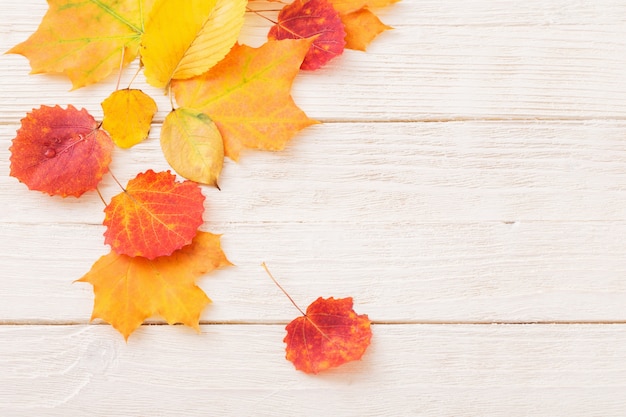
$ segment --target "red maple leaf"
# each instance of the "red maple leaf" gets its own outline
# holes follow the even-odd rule
[[[190,181],[177,182],[175,176],[168,171],[156,173],[151,169],[129,181],[125,190],[113,198],[105,209],[105,219],[103,223],[107,228],[105,234],[105,243],[110,245],[115,252],[133,257],[140,256],[150,259],[168,255],[186,245],[190,244],[197,232],[198,227],[203,223],[204,197],[197,183]]]
[[[268,34],[268,40],[297,39],[316,37],[301,65],[301,69],[312,70],[318,69],[333,58],[342,54],[344,49],[346,33],[341,18],[331,3],[326,0],[297,0],[282,9],[278,16],[278,21],[270,30]]]
[[[21,126],[10,148],[11,154],[10,175],[15,177],[27,185],[29,189],[42,191],[51,195],[70,196],[78,197],[87,191],[95,189],[104,174],[108,171],[113,144],[107,133],[100,129],[94,118],[84,109],[78,110],[70,104],[66,110],[57,105],[56,107],[43,106],[34,110],[21,120]]]
[[[320,297],[309,305],[304,315],[293,320],[286,326],[287,334],[284,340],[286,344],[286,358],[295,364],[296,369],[309,373],[315,373],[352,361],[360,359],[369,345],[372,334],[369,320],[367,315],[357,315],[353,309],[353,301],[351,297],[339,299]]]

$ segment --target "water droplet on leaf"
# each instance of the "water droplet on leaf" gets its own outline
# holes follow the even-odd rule
[[[48,158],[52,158],[56,156],[56,152],[53,148],[49,148],[45,150],[44,155],[44,156]]]

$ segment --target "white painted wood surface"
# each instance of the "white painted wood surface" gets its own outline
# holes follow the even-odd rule
[[[366,54],[350,51],[321,71],[299,75],[293,91],[297,102],[309,115],[326,123],[304,130],[283,153],[246,152],[239,163],[226,162],[220,191],[206,188],[207,208],[203,229],[223,234],[224,249],[235,266],[199,280],[214,302],[203,314],[201,335],[181,326],[145,325],[126,343],[109,325],[88,322],[93,299],[90,285],[74,283],[107,248],[103,245],[102,204],[96,194],[77,199],[56,199],[29,190],[9,175],[9,145],[25,113],[42,104],[74,104],[101,118],[100,102],[115,88],[114,77],[98,85],[70,92],[70,82],[60,77],[30,76],[26,58],[7,54],[0,59],[0,416],[187,416],[222,415],[453,416],[622,416],[626,407],[626,99],[626,4],[622,1],[486,1],[405,0],[378,13],[396,29],[380,36]],[[284,360],[283,327],[297,313],[261,270],[263,260],[303,307],[318,296],[354,296],[357,311],[375,320],[373,344],[362,360],[314,377],[301,374]],[[115,152],[112,170],[122,182],[147,168],[168,169],[156,141],[169,99],[139,80],[132,85],[150,93],[160,105],[150,140],[130,150]],[[47,7],[43,0],[3,0],[0,6],[0,51],[5,51],[34,32]],[[241,40],[254,46],[262,43],[267,23],[249,15]],[[109,176],[101,188],[107,199],[119,191]],[[134,71],[128,70],[121,79],[127,83]]]

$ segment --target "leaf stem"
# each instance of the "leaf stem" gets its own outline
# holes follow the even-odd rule
[[[279,23],[262,14],[259,11],[251,9],[248,7],[246,7],[246,11],[251,12],[264,19],[270,22],[275,25]],[[273,11],[271,10],[270,10],[268,11]]]
[[[96,187],[96,191],[104,205],[105,205],[106,208],[107,204],[101,192],[97,186]]]
[[[303,316],[306,316],[306,314],[295,302],[292,298],[273,276],[264,261],[261,265],[262,265],[268,275],[272,280],[278,287],[286,296],[290,301],[300,312]]]
[[[142,66],[139,66],[137,70],[134,75],[130,81],[128,85],[128,88],[129,90],[132,84],[135,80],[137,77],[139,73],[142,69]]]
[[[175,110],[174,106],[172,92],[171,83],[172,82],[168,83],[168,93],[171,106],[173,112]]]
[[[124,61],[125,55],[125,49],[127,49],[123,46],[122,48],[121,55],[119,71],[118,75],[117,82],[115,90],[119,90],[119,87],[121,79]]]
[[[118,179],[116,177],[110,169],[109,172],[110,174],[114,180],[123,191],[124,192],[126,192],[126,190],[122,185]]]

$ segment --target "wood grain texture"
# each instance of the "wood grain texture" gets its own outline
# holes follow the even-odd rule
[[[80,199],[60,199],[29,191],[9,174],[9,146],[23,116],[39,105],[74,104],[102,119],[101,101],[115,89],[115,75],[97,85],[73,91],[64,77],[30,75],[27,59],[14,55],[0,55],[0,416],[275,416],[622,416],[626,407],[626,280],[626,171],[623,167],[626,155],[626,3],[620,0],[578,1],[405,0],[377,13],[395,29],[382,34],[365,53],[349,51],[319,72],[299,74],[294,85],[294,99],[310,116],[326,122],[302,131],[282,153],[245,152],[237,165],[227,159],[218,190],[204,187],[207,198],[204,230],[222,234],[223,248],[235,266],[204,277],[198,282],[214,301],[203,314],[200,335],[182,326],[144,325],[126,343],[109,325],[88,324],[94,295],[89,284],[73,283],[108,249],[103,243],[103,204],[94,192]],[[262,260],[303,308],[317,296],[354,296],[356,310],[375,320],[373,344],[362,360],[314,377],[297,372],[284,358],[284,325],[298,313],[260,268]],[[157,144],[161,125],[171,107],[168,96],[146,84],[141,74],[133,84],[155,97],[159,107],[149,140],[127,151],[116,150],[112,170],[123,183],[145,169],[169,169]],[[0,5],[0,52],[26,39],[36,28],[48,5],[42,0],[3,0]],[[249,12],[240,41],[257,47],[264,41],[269,22]],[[121,191],[109,175],[100,186],[106,200]],[[277,3],[250,2],[273,18]],[[120,78],[124,88],[138,69],[135,63]]]
[[[303,308],[319,296],[353,296],[359,309],[378,322],[446,322],[625,321],[626,285],[623,278],[626,271],[623,237],[626,232],[626,222],[597,222],[575,223],[562,222],[438,224],[364,224],[273,222],[224,224],[210,231],[222,233],[224,251],[236,266],[213,273],[198,282],[213,300],[201,318],[210,322],[285,322],[294,317],[295,309],[266,276],[260,265],[263,260]],[[36,225],[1,225],[2,235],[3,286],[0,290],[0,317],[7,323],[87,323],[93,298],[90,285],[72,282],[82,276],[100,256],[109,252],[102,242],[100,226],[42,224]]]
[[[572,2],[563,0],[545,2],[534,0],[520,4],[509,1],[466,1],[460,6],[456,0],[420,2],[409,0],[398,3],[381,14],[383,20],[396,29],[385,33],[371,45],[367,53],[348,51],[323,70],[298,76],[294,92],[296,100],[310,116],[324,120],[397,121],[521,118],[555,119],[624,118],[626,107],[622,98],[626,95],[626,27],[623,2],[614,0]],[[60,77],[30,76],[27,60],[19,55],[3,56],[0,68],[0,90],[9,100],[0,101],[0,122],[12,122],[40,104],[80,103],[98,117],[101,112],[99,103],[110,93],[115,76],[109,82],[70,92],[70,83]],[[45,12],[44,1],[25,8],[22,0],[4,0],[0,34],[0,50],[6,50],[29,36]],[[260,18],[249,17],[240,41],[257,46],[265,37],[270,23]],[[145,84],[141,77],[132,85],[151,93],[159,104],[158,120],[162,120],[170,107],[168,98]],[[136,72],[134,67],[124,72],[122,85],[126,85]]]
[[[238,165],[227,159],[220,181],[221,191],[205,186],[207,223],[264,222],[277,220],[295,222],[421,223],[438,222],[459,223],[481,221],[626,221],[626,171],[622,168],[626,155],[626,121],[547,122],[477,121],[438,123],[330,123],[305,129],[282,153],[245,151]],[[9,165],[8,145],[0,149],[0,200],[8,203],[0,207],[3,221],[101,224],[103,204],[95,192],[80,199],[59,199],[28,190],[14,178],[7,176]],[[155,125],[148,140],[130,150],[115,150],[111,170],[123,184],[147,168],[169,170],[159,145],[160,126]],[[121,191],[110,176],[106,176],[100,188],[107,200]],[[6,143],[14,137],[19,124],[0,126],[0,132]]]
[[[40,326],[22,327],[0,326],[0,363],[4,371],[0,375],[0,413],[7,417],[34,415],[45,417],[74,415],[139,417],[144,416],[222,416],[245,415],[272,416],[290,415],[307,416],[332,415],[361,416],[551,416],[561,415],[587,417],[619,416],[626,405],[626,370],[623,359],[626,354],[626,325],[415,325],[373,326],[373,344],[361,360],[313,377],[294,370],[284,358],[284,326],[230,325],[226,326],[203,326],[200,336],[182,327],[153,326],[142,328],[126,343],[107,326]]]

